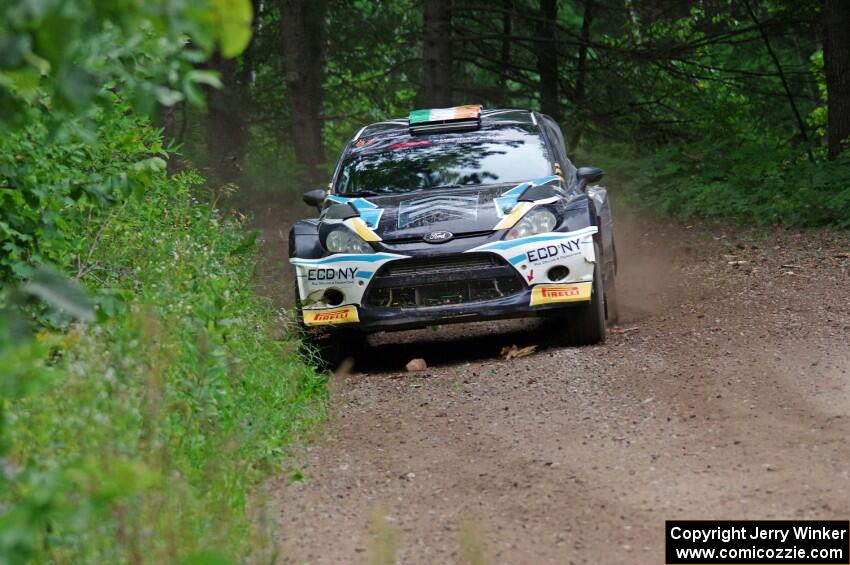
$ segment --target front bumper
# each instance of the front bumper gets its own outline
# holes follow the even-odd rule
[[[347,328],[365,331],[406,329],[438,324],[538,316],[552,309],[572,306],[590,301],[595,263],[593,236],[598,230],[594,225],[574,232],[553,232],[507,241],[499,241],[468,249],[463,253],[474,253],[478,256],[493,254],[501,265],[519,281],[509,294],[476,301],[470,292],[468,300],[450,304],[380,305],[369,299],[370,290],[386,286],[390,263],[400,267],[411,256],[385,253],[358,255],[333,255],[320,259],[290,259],[296,269],[304,323],[311,326],[344,324]],[[438,246],[429,246],[432,258],[460,258],[465,254],[440,255]],[[421,278],[433,286],[435,277],[453,278],[451,273],[443,275],[423,272]],[[470,272],[470,277],[484,273],[483,271]],[[407,279],[413,286],[415,277]]]
[[[592,283],[579,283],[579,285],[539,285],[534,288],[545,287],[555,289],[554,293],[573,298],[573,300],[565,300],[530,306],[533,290],[529,288],[509,296],[484,301],[449,305],[412,308],[396,308],[360,307],[357,313],[359,321],[351,328],[365,331],[398,330],[420,328],[432,325],[518,318],[534,317],[544,315],[549,311],[583,303],[589,300]]]

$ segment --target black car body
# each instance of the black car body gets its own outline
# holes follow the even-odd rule
[[[307,193],[304,200],[320,208],[320,218],[297,221],[290,233],[290,260],[296,269],[300,315],[305,325],[342,327],[366,332],[420,327],[442,323],[560,314],[568,327],[572,318],[596,317],[594,330],[571,341],[589,343],[604,340],[606,311],[612,318],[616,259],[607,189],[588,185],[602,177],[599,168],[576,169],[567,157],[562,132],[549,116],[525,110],[482,110],[477,106],[414,112],[410,117],[365,126],[346,144],[327,190]]]

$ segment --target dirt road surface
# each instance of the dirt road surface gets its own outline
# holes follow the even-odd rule
[[[281,552],[286,563],[494,563],[663,563],[664,519],[846,518],[850,509],[850,264],[848,236],[777,229],[746,230],[704,225],[674,227],[633,221],[616,226],[622,266],[618,283],[625,317],[604,346],[564,348],[546,343],[549,336],[531,321],[446,327],[371,337],[372,347],[349,374],[334,376],[330,422],[319,440],[295,454],[304,480],[282,477],[275,486],[274,512],[280,516]],[[498,356],[502,346],[540,344],[536,354],[506,362]],[[430,365],[424,372],[406,373],[404,363],[419,356]]]

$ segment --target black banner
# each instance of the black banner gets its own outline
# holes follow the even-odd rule
[[[713,564],[760,565],[789,564],[816,565],[850,564],[850,521],[806,521],[802,520],[754,521],[666,521],[665,564],[670,565],[709,565]]]

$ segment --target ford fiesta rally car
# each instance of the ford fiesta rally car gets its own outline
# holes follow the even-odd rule
[[[413,111],[408,118],[377,123],[362,128],[345,146],[327,190],[317,189],[304,194],[305,202],[318,208],[320,217],[296,222],[289,235],[289,254],[296,271],[296,298],[298,317],[308,327],[327,327],[338,343],[369,332],[417,328],[446,323],[543,316],[553,319],[564,343],[578,345],[602,342],[606,335],[606,321],[616,317],[615,285],[616,259],[607,189],[592,185],[604,174],[599,168],[575,168],[566,155],[563,134],[550,116],[523,110],[483,110],[477,105],[452,108]]]

